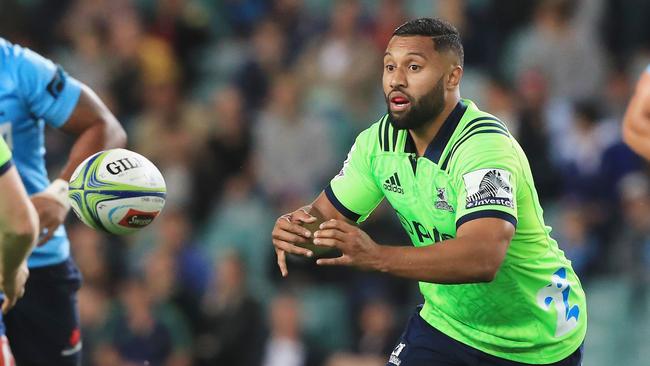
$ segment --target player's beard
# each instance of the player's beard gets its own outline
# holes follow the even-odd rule
[[[433,89],[419,99],[413,100],[409,95],[409,100],[411,104],[410,110],[398,117],[390,111],[390,101],[387,95],[385,96],[391,123],[395,129],[417,129],[436,119],[443,110],[445,106],[443,82],[444,74],[435,85]]]

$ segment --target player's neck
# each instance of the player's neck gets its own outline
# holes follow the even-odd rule
[[[414,141],[418,156],[424,156],[426,149],[433,140],[444,123],[457,104],[460,99],[459,95],[449,99],[446,102],[443,111],[439,114],[437,118],[417,129],[410,129],[409,132]]]

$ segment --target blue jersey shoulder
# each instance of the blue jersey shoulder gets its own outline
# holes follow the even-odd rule
[[[11,43],[0,38],[1,62],[3,71],[8,74],[4,79],[9,78],[8,82],[0,84],[0,90],[4,87],[9,87],[17,97],[21,100],[34,118],[42,118],[47,123],[55,127],[60,127],[69,117],[77,103],[81,91],[80,83],[73,78],[68,76],[62,68],[51,61],[28,49]]]

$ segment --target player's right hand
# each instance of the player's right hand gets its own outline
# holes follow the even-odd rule
[[[25,290],[25,284],[29,276],[29,272],[26,261],[22,262],[15,274],[5,274],[2,279],[2,291],[5,297],[2,307],[2,313],[5,314],[9,311],[24,294]]]
[[[286,252],[309,257],[313,257],[313,252],[307,249],[298,246],[295,244],[307,243],[312,233],[300,225],[304,223],[311,223],[316,222],[317,218],[309,214],[305,208],[301,208],[293,212],[280,216],[276,221],[272,233],[272,240],[277,256],[277,262],[283,277],[287,277],[288,273],[286,262]]]

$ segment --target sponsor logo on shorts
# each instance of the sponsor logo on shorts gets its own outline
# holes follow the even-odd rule
[[[79,328],[75,328],[71,333],[69,340],[69,346],[61,351],[61,356],[70,356],[80,352],[82,348],[81,335]]]
[[[71,356],[81,351],[82,349],[82,342],[78,342],[75,346],[66,348],[61,351],[61,355],[64,356]]]
[[[392,352],[389,359],[389,364],[393,364],[397,366],[401,366],[400,365],[402,361],[399,358],[400,353],[402,352],[406,345],[406,344],[400,342],[395,348]]]

